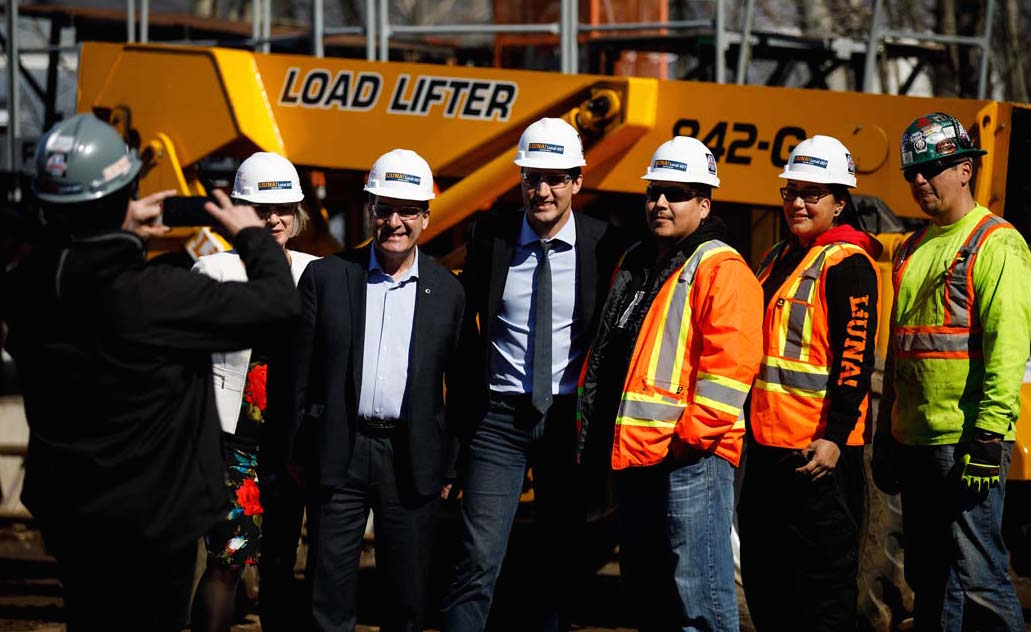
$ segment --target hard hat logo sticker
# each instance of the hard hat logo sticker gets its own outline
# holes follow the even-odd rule
[[[552,153],[562,155],[565,151],[563,145],[548,143],[536,142],[532,142],[528,144],[527,152],[541,152]]]
[[[47,141],[46,146],[46,151],[65,152],[69,152],[73,149],[75,140],[73,136],[67,135],[60,135],[56,134],[51,136]]]
[[[48,156],[46,166],[46,171],[51,175],[57,177],[63,176],[67,168],[66,157],[65,153],[53,153]]]
[[[827,160],[813,156],[803,155],[796,155],[793,161],[793,164],[805,164],[824,169],[826,169],[828,165]]]
[[[131,162],[127,156],[122,156],[116,161],[102,170],[102,177],[105,182],[109,181],[128,172],[131,168]]]
[[[395,181],[407,183],[407,184],[420,185],[421,181],[421,177],[414,175],[397,172],[387,172],[384,177],[385,181]]]
[[[664,159],[659,159],[654,161],[653,169],[662,169],[675,170],[685,172],[687,171],[687,166],[685,163],[677,161]]]
[[[855,164],[852,157],[850,153],[845,153],[846,160],[848,173],[851,175],[855,175]]]
[[[716,162],[714,156],[710,153],[706,153],[708,172],[714,176],[717,172]]]
[[[946,139],[941,141],[937,143],[936,148],[937,153],[941,155],[949,155],[955,152],[957,148],[955,142],[950,139]]]
[[[261,181],[256,184],[259,191],[278,190],[290,190],[294,187],[289,179],[285,181]]]

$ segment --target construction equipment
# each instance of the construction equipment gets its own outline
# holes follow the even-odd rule
[[[242,159],[256,151],[278,152],[320,181],[346,184],[326,198],[328,207],[360,208],[363,175],[382,152],[397,147],[412,149],[428,161],[440,190],[432,204],[433,219],[423,236],[439,254],[459,253],[447,262],[460,264],[463,226],[479,211],[517,202],[518,169],[512,165],[521,131],[541,117],[563,118],[582,135],[586,161],[581,210],[605,216],[629,230],[642,223],[640,174],[659,145],[679,135],[696,137],[710,149],[719,166],[720,186],[714,208],[730,219],[734,245],[754,263],[767,247],[783,236],[778,178],[796,144],[819,133],[840,139],[852,152],[860,210],[876,208],[885,222],[904,228],[906,219],[922,219],[901,172],[898,138],[910,120],[933,111],[948,112],[966,125],[976,145],[987,151],[976,178],[974,197],[1031,236],[1031,106],[983,100],[937,99],[633,78],[275,55],[212,48],[87,43],[81,50],[77,109],[107,117],[139,150],[145,164],[139,187],[141,195],[172,187],[184,195],[205,194],[205,165],[217,158]],[[1031,423],[1022,423],[1010,471],[1010,497],[1023,498],[1031,488]],[[214,247],[194,231],[178,230],[164,249],[193,238],[196,251]],[[885,268],[902,237],[886,236]],[[891,275],[884,269],[882,294],[891,296]],[[887,322],[891,301],[882,301],[881,323]],[[881,335],[878,348],[883,358],[888,336]],[[873,216],[867,226],[880,226]]]
[[[580,132],[586,152],[584,186],[587,208],[632,225],[637,207],[626,203],[643,190],[638,174],[660,144],[679,135],[696,137],[711,149],[722,179],[716,207],[738,214],[738,249],[753,261],[781,235],[777,178],[795,145],[817,133],[839,138],[852,152],[860,199],[873,199],[901,218],[921,218],[901,172],[896,139],[910,120],[934,110],[947,112],[966,123],[977,145],[986,150],[976,182],[975,198],[1028,234],[1031,227],[1031,199],[1025,177],[1031,140],[1031,106],[969,99],[938,99],[615,77],[260,54],[246,51],[178,46],[86,43],[82,48],[77,109],[105,115],[139,150],[145,164],[140,183],[140,195],[173,187],[185,196],[205,194],[203,163],[214,157],[244,158],[255,151],[275,151],[301,167],[360,180],[383,150],[397,147],[412,148],[428,161],[441,191],[433,203],[433,219],[423,237],[426,242],[469,220],[516,189],[520,171],[511,164],[522,130],[545,116],[563,118]],[[1031,481],[1031,460],[1017,449],[1010,477]],[[194,231],[177,230],[158,251],[194,237]],[[340,193],[360,203],[356,186]],[[887,336],[880,336],[879,348],[883,357]]]

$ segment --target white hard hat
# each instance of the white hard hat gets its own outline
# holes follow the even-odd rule
[[[573,127],[563,120],[555,118],[544,118],[528,126],[521,136],[519,141],[515,164],[520,167],[550,169],[569,169],[586,166],[582,143],[578,133]]]
[[[237,170],[232,193],[233,198],[259,204],[280,204],[297,203],[304,199],[297,170],[289,160],[278,154],[270,152],[258,152],[253,154],[243,162]]]
[[[435,198],[432,172],[427,162],[415,152],[407,149],[394,149],[384,154],[377,159],[370,170],[364,190],[375,195],[415,201],[427,201]]]
[[[828,136],[816,135],[799,143],[791,153],[787,163],[778,178],[825,184],[840,184],[849,187],[856,187],[855,164],[849,151],[838,139]]]
[[[717,173],[716,161],[711,151],[701,142],[695,138],[684,136],[677,136],[659,146],[654,152],[650,163],[642,179],[656,181],[668,181],[690,183],[699,183],[718,188],[720,183]]]

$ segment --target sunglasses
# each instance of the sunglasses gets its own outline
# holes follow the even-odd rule
[[[396,213],[402,221],[411,221],[423,215],[428,209],[415,206],[394,206],[387,204],[380,203],[372,205],[372,210],[376,218],[384,221],[388,220]]]
[[[281,216],[293,215],[296,211],[296,204],[251,204],[259,218],[264,221],[268,219],[273,214]]]
[[[528,172],[524,172],[521,174],[523,185],[526,187],[532,189],[539,187],[540,182],[543,181],[551,188],[560,188],[571,182],[573,178],[568,174],[563,173],[559,174],[547,174]]]
[[[918,174],[922,175],[928,181],[945,171],[956,166],[962,162],[947,162],[939,160],[907,168],[903,171],[903,175],[906,181],[910,183],[914,182]]]
[[[831,191],[818,189],[809,189],[801,191],[787,187],[783,187],[779,189],[782,199],[786,202],[792,202],[798,198],[801,197],[806,204],[817,204],[823,198],[829,195],[833,195]]]
[[[645,195],[649,201],[656,202],[664,195],[668,203],[677,203],[689,201],[704,195],[694,190],[677,187],[664,187],[652,185],[647,187]]]

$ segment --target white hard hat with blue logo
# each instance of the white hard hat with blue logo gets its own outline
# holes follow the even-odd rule
[[[520,138],[516,156],[514,161],[517,166],[525,168],[556,169],[570,169],[586,166],[580,134],[573,127],[562,119],[552,118],[544,118],[528,126]]]
[[[374,195],[416,201],[427,201],[435,198],[432,172],[427,162],[415,152],[407,149],[394,149],[379,157],[370,170],[364,190]]]
[[[237,170],[232,193],[233,198],[256,204],[283,204],[298,203],[304,199],[297,170],[289,160],[278,154],[271,152],[258,152],[253,154],[243,162]]]
[[[701,142],[694,138],[685,136],[678,136],[658,146],[654,153],[645,174],[641,178],[646,180],[704,184],[717,189],[720,185],[720,180],[717,175],[716,161],[711,151]]]

